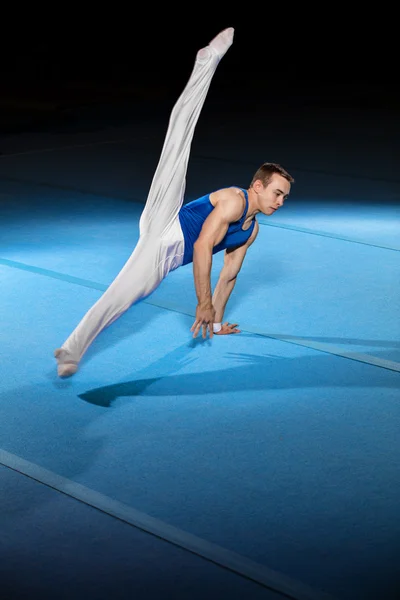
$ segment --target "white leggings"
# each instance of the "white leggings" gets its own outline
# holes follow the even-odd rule
[[[172,111],[166,136],[160,158],[140,220],[139,226],[140,236],[136,247],[124,266],[105,292],[86,314],[64,343],[59,354],[59,363],[70,362],[78,363],[97,335],[126,311],[134,304],[147,297],[156,289],[169,272],[180,266],[183,262],[184,242],[178,214],[183,202],[185,189],[187,167],[194,130],[207,94],[213,76],[219,62],[219,55],[208,46],[197,53],[195,64],[188,82]]]

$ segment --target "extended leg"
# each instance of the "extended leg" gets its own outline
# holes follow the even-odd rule
[[[140,221],[140,238],[134,251],[123,268],[107,290],[87,313],[61,347],[55,351],[60,376],[69,376],[76,372],[80,360],[87,349],[100,332],[114,321],[133,304],[146,297],[154,291],[170,269],[175,266],[178,255],[183,253],[181,232],[177,230],[177,216],[183,201],[187,167],[194,130],[210,84],[219,61],[231,45],[233,38],[233,29],[227,29],[220,33],[209,45],[198,52],[192,74],[182,94],[173,108],[162,152]],[[167,233],[168,245],[163,241]]]
[[[194,131],[208,91],[210,84],[219,62],[232,44],[234,32],[233,28],[228,28],[219,33],[208,45],[197,53],[194,69],[184,90],[174,106],[170,117],[169,124],[159,162],[154,175],[144,210],[140,220],[140,231],[146,232],[150,230],[162,234],[168,226],[177,216],[183,202],[186,180],[187,168]]]
[[[78,325],[61,347],[54,352],[58,363],[58,375],[64,377],[71,375],[77,371],[79,360],[99,333],[130,308],[132,304],[136,303],[150,295],[159,285],[169,271],[179,249],[179,239],[175,247],[170,243],[164,243],[150,234],[141,235],[133,253],[118,275],[100,298],[85,315]]]

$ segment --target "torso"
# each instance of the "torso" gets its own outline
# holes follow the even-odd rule
[[[230,221],[224,238],[213,246],[213,254],[224,250],[236,248],[253,242],[258,232],[257,222],[254,213],[249,215],[249,207],[247,195],[247,190],[232,186],[232,187],[220,189],[193,200],[183,205],[179,212],[179,219],[184,241],[184,248],[183,265],[193,261],[194,244],[199,237],[205,222],[218,205],[220,217],[225,213],[225,224]]]

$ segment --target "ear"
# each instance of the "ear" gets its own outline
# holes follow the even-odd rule
[[[263,184],[261,180],[257,179],[253,184],[253,187],[256,192],[256,193],[260,193],[264,188]]]

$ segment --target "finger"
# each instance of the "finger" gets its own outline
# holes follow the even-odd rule
[[[190,329],[190,331],[194,331],[194,330],[198,323],[198,320],[196,319]]]
[[[208,324],[203,323],[203,331],[202,336],[204,340],[207,336],[207,330]]]
[[[201,322],[196,322],[194,326],[193,332],[193,337],[196,338],[199,332],[201,324]]]
[[[209,323],[208,327],[209,329],[209,335],[210,339],[212,338],[214,334],[213,327],[213,323]]]

